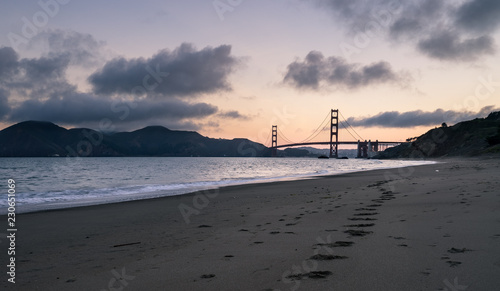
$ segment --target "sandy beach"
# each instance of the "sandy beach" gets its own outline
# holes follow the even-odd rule
[[[439,160],[438,164],[406,168],[353,173],[305,180],[236,186],[173,197],[18,215],[16,241],[16,284],[7,283],[6,266],[2,274],[1,290],[496,290],[500,288],[500,159],[495,158]],[[0,242],[2,264],[6,265],[8,243],[3,235]],[[1,221],[7,221],[7,216],[0,216]]]

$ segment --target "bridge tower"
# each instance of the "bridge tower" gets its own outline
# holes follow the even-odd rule
[[[338,109],[334,110],[333,108],[331,111],[331,120],[330,141],[330,158],[334,158],[332,157],[338,158]],[[334,139],[334,135],[335,137],[335,142]]]
[[[272,157],[276,157],[277,155],[277,125],[272,125],[272,145],[271,149],[272,149],[271,155]]]

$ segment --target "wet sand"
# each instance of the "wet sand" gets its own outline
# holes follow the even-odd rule
[[[230,187],[181,196],[19,215],[17,219],[18,231],[16,235],[16,285],[8,283],[6,272],[2,272],[2,290],[497,290],[500,285],[500,158],[484,159],[443,160],[439,164],[397,169],[363,172],[305,180]],[[4,235],[0,244],[2,262],[8,263],[7,251],[8,245]]]

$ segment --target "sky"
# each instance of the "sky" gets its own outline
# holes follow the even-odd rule
[[[28,120],[50,121],[67,128],[85,127],[108,132],[136,130],[149,125],[160,125],[177,130],[194,130],[213,138],[246,138],[269,145],[272,124],[278,126],[281,135],[278,143],[302,141],[312,135],[319,141],[329,141],[328,122],[331,109],[340,109],[339,141],[362,139],[400,141],[422,134],[444,122],[451,125],[464,120],[480,117],[500,108],[500,0],[274,0],[187,0],[183,1],[137,0],[48,0],[32,1],[22,0],[0,2],[0,129]]]

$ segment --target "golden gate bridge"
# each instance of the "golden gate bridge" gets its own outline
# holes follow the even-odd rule
[[[311,135],[300,142],[293,142],[284,135],[278,127],[277,125],[272,125],[271,136],[271,144],[272,156],[277,157],[277,148],[286,148],[299,146],[320,145],[330,145],[330,158],[338,158],[338,145],[357,145],[357,158],[368,158],[370,153],[377,152],[383,148],[385,148],[402,143],[397,141],[382,141],[376,140],[374,141],[363,139],[347,121],[337,109],[331,109],[331,111]],[[341,117],[340,124],[356,141],[339,141],[339,116]],[[329,141],[312,141],[322,132],[326,131],[330,127]],[[285,144],[278,145],[278,135],[285,143]],[[330,122],[328,122],[328,116],[330,116]]]

